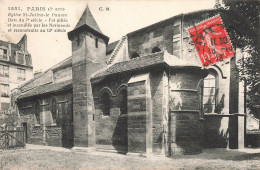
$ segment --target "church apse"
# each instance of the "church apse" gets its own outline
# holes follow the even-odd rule
[[[172,67],[169,80],[170,89],[169,114],[169,151],[171,155],[180,153],[187,154],[193,154],[202,152],[203,148],[203,142],[202,144],[203,136],[203,122],[202,103],[201,92],[202,80],[205,76],[205,73],[198,67],[190,67],[185,67],[178,68]]]

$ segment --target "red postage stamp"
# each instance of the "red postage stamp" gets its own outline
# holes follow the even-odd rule
[[[225,59],[229,58],[234,55],[234,50],[228,36],[221,19],[219,15],[187,29],[191,37],[194,44],[199,57],[202,63],[203,67],[206,67],[219,61],[223,61]]]

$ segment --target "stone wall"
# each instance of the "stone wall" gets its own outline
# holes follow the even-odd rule
[[[153,135],[152,133],[153,139],[153,153],[156,154],[164,154],[165,150],[168,148],[164,146],[167,141],[168,135],[166,131],[163,131],[163,129],[167,129],[168,122],[167,122],[167,118],[163,117],[163,105],[166,104],[165,108],[165,112],[168,116],[168,111],[167,100],[164,98],[168,99],[168,94],[163,92],[163,87],[166,87],[168,93],[168,80],[166,80],[166,84],[164,84],[163,79],[163,70],[157,70],[150,73],[151,81],[151,89],[152,109],[152,121]],[[167,123],[163,124],[163,121],[166,121]]]
[[[171,70],[170,77],[170,100],[169,104],[170,110],[169,126],[169,130],[170,140],[169,138],[170,146],[170,155],[181,153],[188,154],[193,154],[202,152],[203,144],[202,146],[203,128],[202,111],[201,106],[202,108],[201,98],[202,80],[205,76],[205,74],[200,68],[190,67],[185,67],[181,68],[176,68]]]
[[[244,126],[244,116],[246,115],[240,114],[225,114],[227,115],[219,114],[209,114],[204,116],[203,143],[203,147],[206,148],[222,148],[237,149],[244,148],[244,134],[245,131]]]
[[[151,117],[151,112],[149,112],[149,103],[146,101],[150,99],[147,95],[149,94],[149,89],[147,89],[147,80],[143,81],[137,82],[135,82],[128,84],[128,119],[127,123],[128,131],[128,151],[134,153],[145,153],[149,152],[148,150],[152,151],[151,145],[151,141],[148,139],[152,136],[149,133],[151,130],[150,124],[152,123],[149,118]]]
[[[27,142],[33,144],[44,144],[54,146],[72,147],[73,143],[73,127],[72,123],[73,119],[72,114],[72,96],[71,91],[63,91],[63,92],[51,94],[51,95],[42,96],[31,98],[18,100],[18,107],[20,116],[20,120],[21,126],[26,126],[27,132]],[[55,99],[57,103],[57,116],[56,123],[53,122],[52,113],[51,114],[52,100]],[[36,109],[36,105],[38,101],[39,103],[40,119],[40,123],[37,123],[36,116],[35,117]]]
[[[149,80],[146,80],[135,82],[128,84],[132,74],[120,74],[112,77],[112,76],[92,85],[95,102],[95,117],[96,139],[96,148],[109,149],[117,150],[119,152],[148,153],[146,152],[157,154],[164,154],[164,147],[162,144],[163,140],[165,143],[167,139],[163,139],[164,135],[163,132],[163,118],[162,114],[163,110],[163,69],[156,69],[156,71],[151,71],[150,74]],[[119,94],[122,89],[127,89],[127,96],[128,100],[127,112],[126,116],[121,114],[119,104]],[[101,97],[104,92],[108,93],[110,97],[110,116],[104,116],[102,112]],[[146,81],[151,81],[148,86]],[[168,85],[165,85],[167,89],[168,92]],[[167,105],[165,111],[167,114]],[[167,128],[167,119],[165,128]],[[167,99],[169,97],[165,94]],[[139,75],[142,75],[141,71]]]
[[[140,57],[141,56],[147,55],[151,53],[153,48],[156,47],[160,48],[161,51],[166,50],[168,51],[168,53],[172,54],[172,46],[173,26],[173,22],[168,22],[156,26],[152,26],[148,28],[145,28],[139,31],[132,33],[131,32],[128,36],[128,45],[129,55],[130,59],[133,54],[134,53],[138,53]]]
[[[245,138],[245,145],[246,147],[259,148],[260,146],[260,132],[258,131],[259,132],[250,133],[246,133]]]
[[[123,75],[116,75],[118,76],[108,78],[100,82],[93,84],[92,88],[94,97],[95,114],[94,118],[95,124],[96,148],[99,149],[115,150],[119,152],[126,153],[128,149],[127,146],[127,114],[122,114],[120,110],[119,103],[119,94],[123,89],[127,89],[127,83],[131,75],[125,74]],[[101,96],[104,92],[108,93],[110,98],[110,116],[104,116],[102,110]]]
[[[222,62],[218,62],[215,64],[208,67],[206,68],[208,69],[212,69],[217,72],[217,82],[216,86],[218,92],[216,98],[216,107],[219,109],[216,109],[216,113],[223,114],[228,114],[230,113],[229,109],[231,108],[229,107],[235,108],[237,107],[237,103],[235,106],[237,95],[235,94],[235,90],[238,82],[234,81],[235,79],[233,73],[231,77],[229,72],[235,72],[235,69],[231,69],[230,66],[231,64],[230,59],[227,59]],[[182,46],[183,44],[182,51],[183,51],[182,56],[183,59],[188,61],[191,63],[198,63],[198,65],[201,65],[201,62],[195,48],[194,43],[193,43],[187,30],[188,28],[197,24],[209,18],[216,16],[218,12],[211,10],[213,11],[205,11],[191,14],[187,14],[183,16],[183,25],[182,29],[183,33]],[[234,91],[230,93],[230,87],[234,87]],[[232,113],[236,113],[238,112],[233,109]],[[231,102],[230,97],[232,97],[232,101]]]
[[[94,35],[86,31],[84,32],[79,32],[73,37],[72,42],[72,66],[73,88],[73,97],[74,137],[74,142],[75,146],[80,147],[94,147],[95,143],[95,128],[93,119],[94,113],[94,105],[93,100],[92,89],[90,79],[91,74],[103,68],[105,63],[106,46],[105,41],[101,38]],[[98,45],[96,48],[95,43],[96,38],[98,41]]]
[[[203,147],[206,148],[227,148],[229,143],[229,119],[230,115],[212,114],[207,114],[209,115],[204,115],[204,121],[203,140]]]
[[[53,71],[53,79],[55,83],[64,82],[62,81],[71,80],[72,78],[72,68],[71,66],[69,67],[64,68],[57,70]]]

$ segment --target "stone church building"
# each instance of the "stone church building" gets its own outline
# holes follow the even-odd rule
[[[88,7],[87,6],[75,28],[68,33],[68,38],[71,42],[72,48],[72,56],[52,67],[24,84],[15,92],[17,96],[15,102],[19,113],[21,126],[25,127],[27,143],[66,147],[76,149],[116,151],[120,153],[129,154],[157,155],[192,154],[201,153],[206,148],[226,147],[236,149],[244,146],[244,115],[243,100],[243,93],[237,76],[236,63],[239,56],[239,51],[231,58],[204,69],[200,62],[187,30],[189,26],[216,15],[216,11],[210,10],[181,14],[129,33],[117,41],[109,44],[109,38],[102,33]]]

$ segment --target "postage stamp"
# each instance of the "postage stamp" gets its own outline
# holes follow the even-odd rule
[[[196,25],[187,29],[191,37],[196,49],[198,55],[202,63],[203,67],[206,67],[215,63],[231,57],[234,55],[234,50],[228,36],[223,24],[220,16],[216,16],[212,18]]]

